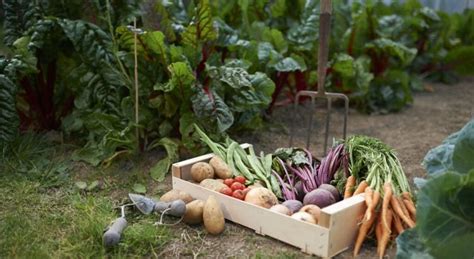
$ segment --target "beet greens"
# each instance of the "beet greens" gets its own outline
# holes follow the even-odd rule
[[[293,200],[301,198],[307,193],[317,188],[323,184],[328,184],[334,177],[337,172],[342,172],[348,175],[348,156],[343,144],[339,144],[331,149],[328,154],[321,162],[312,155],[308,150],[299,148],[280,148],[275,151],[273,161],[272,172],[278,180],[281,186],[284,200]]]

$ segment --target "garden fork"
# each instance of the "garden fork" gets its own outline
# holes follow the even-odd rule
[[[319,45],[318,58],[318,91],[299,91],[296,95],[294,104],[295,112],[299,103],[300,98],[305,97],[311,98],[311,103],[313,108],[316,107],[316,99],[327,99],[327,108],[325,128],[324,149],[324,155],[326,155],[328,139],[329,137],[330,119],[333,99],[342,99],[344,103],[343,139],[346,139],[347,122],[349,107],[349,99],[345,94],[328,92],[325,91],[325,86],[326,66],[328,57],[329,47],[330,27],[332,7],[331,6],[331,0],[321,0],[320,11]],[[307,133],[306,146],[307,150],[309,147],[313,125],[313,113],[310,113],[309,129]],[[293,136],[295,132],[294,126],[290,138],[290,146],[292,146],[293,140]]]

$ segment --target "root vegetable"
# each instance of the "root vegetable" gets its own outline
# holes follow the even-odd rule
[[[273,206],[269,209],[276,212],[282,214],[290,216],[292,213],[289,208],[288,208],[285,206],[281,204],[278,204]]]
[[[378,244],[378,245],[380,249],[378,250],[379,254],[379,258],[381,258],[384,256],[387,245],[390,238],[391,231],[384,228],[382,228],[382,236],[381,240]],[[387,224],[391,225],[393,216],[393,214],[392,210],[387,210],[386,215],[387,216],[386,219]]]
[[[375,232],[377,243],[377,254],[379,254],[380,246],[379,244],[382,242],[383,230],[383,224],[382,220],[381,213],[379,213],[376,224],[375,228]]]
[[[177,200],[182,200],[186,203],[188,203],[192,201],[194,199],[188,193],[178,190],[174,189],[172,190],[171,190],[160,197],[160,201],[167,202],[171,202]]]
[[[204,162],[198,162],[194,164],[193,164],[190,171],[191,172],[191,176],[193,180],[199,183],[205,179],[213,179],[214,177],[214,171],[213,167],[209,164]]]
[[[316,189],[306,194],[303,200],[303,204],[305,205],[312,204],[316,205],[321,208],[323,208],[332,204],[336,202],[333,196],[329,191],[322,189]]]
[[[408,215],[404,213],[403,209],[402,209],[398,199],[394,196],[392,196],[390,200],[390,203],[393,209],[395,214],[400,217],[403,222],[404,222],[411,228],[415,227],[415,224]]]
[[[301,212],[305,212],[313,216],[314,219],[316,223],[319,222],[320,215],[321,209],[316,205],[315,205],[309,204],[311,205],[306,205],[301,208],[300,211]]]
[[[352,196],[354,185],[355,187],[356,180],[354,176],[352,175],[348,177],[346,182],[344,194],[344,199],[348,198]]]
[[[358,254],[362,245],[362,244],[366,237],[369,232],[370,229],[374,222],[376,217],[371,217],[371,219],[369,220],[363,220],[363,221],[359,229],[357,237],[355,242],[354,249],[354,254],[353,252],[354,258]]]
[[[298,200],[288,200],[282,203],[282,205],[286,206],[291,212],[292,214],[300,210],[303,206],[302,202],[301,202]]]
[[[255,205],[267,208],[270,208],[278,203],[277,197],[269,190],[267,188],[261,187],[257,187],[250,190],[245,197],[245,201]]]
[[[221,192],[224,188],[228,188],[228,186],[221,182],[214,179],[203,179],[205,180],[201,181],[199,185],[205,188],[216,191],[217,192]]]
[[[370,186],[365,189],[365,202],[367,207],[365,217],[364,215],[365,220],[370,220],[371,216],[372,218],[373,208],[373,191],[370,187]]]
[[[368,183],[364,180],[360,182],[356,190],[355,190],[353,195],[357,195],[358,194],[363,193],[368,186]]]
[[[233,174],[230,168],[220,157],[216,156],[213,156],[209,162],[209,163],[212,167],[214,170],[215,174],[218,178],[225,179],[231,178],[233,175]]]
[[[198,224],[203,222],[203,219],[204,201],[200,200],[194,200],[186,205],[186,213],[184,214],[183,221],[188,224]]]
[[[394,228],[398,236],[400,234],[404,231],[404,228],[400,219],[398,216],[399,215],[394,214],[393,217],[393,222]]]
[[[406,192],[402,193],[402,199],[406,207],[410,213],[413,220],[415,221],[416,219],[416,208],[411,197],[410,193],[409,192]]]
[[[330,184],[322,184],[317,188],[319,189],[323,189],[329,191],[333,196],[336,202],[340,200],[340,194],[336,187]]]
[[[215,235],[219,234],[223,232],[225,227],[225,219],[222,211],[220,206],[218,202],[214,196],[209,196],[207,200],[204,205],[203,212],[203,220],[205,228],[209,233]]]
[[[387,222],[387,214],[389,207],[390,201],[393,193],[392,189],[391,184],[390,182],[386,182],[385,184],[384,182],[384,194],[382,206],[382,219],[384,227],[384,232],[386,231],[391,232],[390,230],[390,226]]]
[[[308,213],[304,212],[295,212],[291,217],[298,220],[303,221],[314,224],[316,224],[316,222],[313,217],[313,216]]]

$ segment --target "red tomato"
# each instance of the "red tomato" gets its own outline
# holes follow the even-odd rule
[[[245,177],[241,176],[236,176],[234,179],[235,181],[240,183],[244,185],[245,185],[246,179]]]
[[[220,193],[230,196],[232,196],[233,192],[231,188],[229,187],[224,187],[226,188],[222,188],[220,191]]]
[[[234,183],[234,179],[230,178],[224,180],[224,184],[225,184],[230,187],[232,187],[230,186]]]
[[[242,183],[238,182],[234,182],[233,184],[232,182],[231,188],[233,191],[237,190],[241,190],[245,189],[245,187]]]
[[[232,194],[233,197],[239,199],[239,200],[243,200],[244,199],[244,195],[242,190],[235,190]]]

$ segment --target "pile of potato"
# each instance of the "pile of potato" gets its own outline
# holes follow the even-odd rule
[[[201,200],[194,200],[188,193],[178,190],[172,190],[162,195],[159,201],[170,202],[176,200],[183,200],[186,204],[186,211],[184,215],[183,220],[186,224],[194,225],[203,223],[205,228],[208,233],[215,235],[219,234],[223,232],[225,227],[225,219],[220,205],[214,196],[209,196],[205,202]]]

